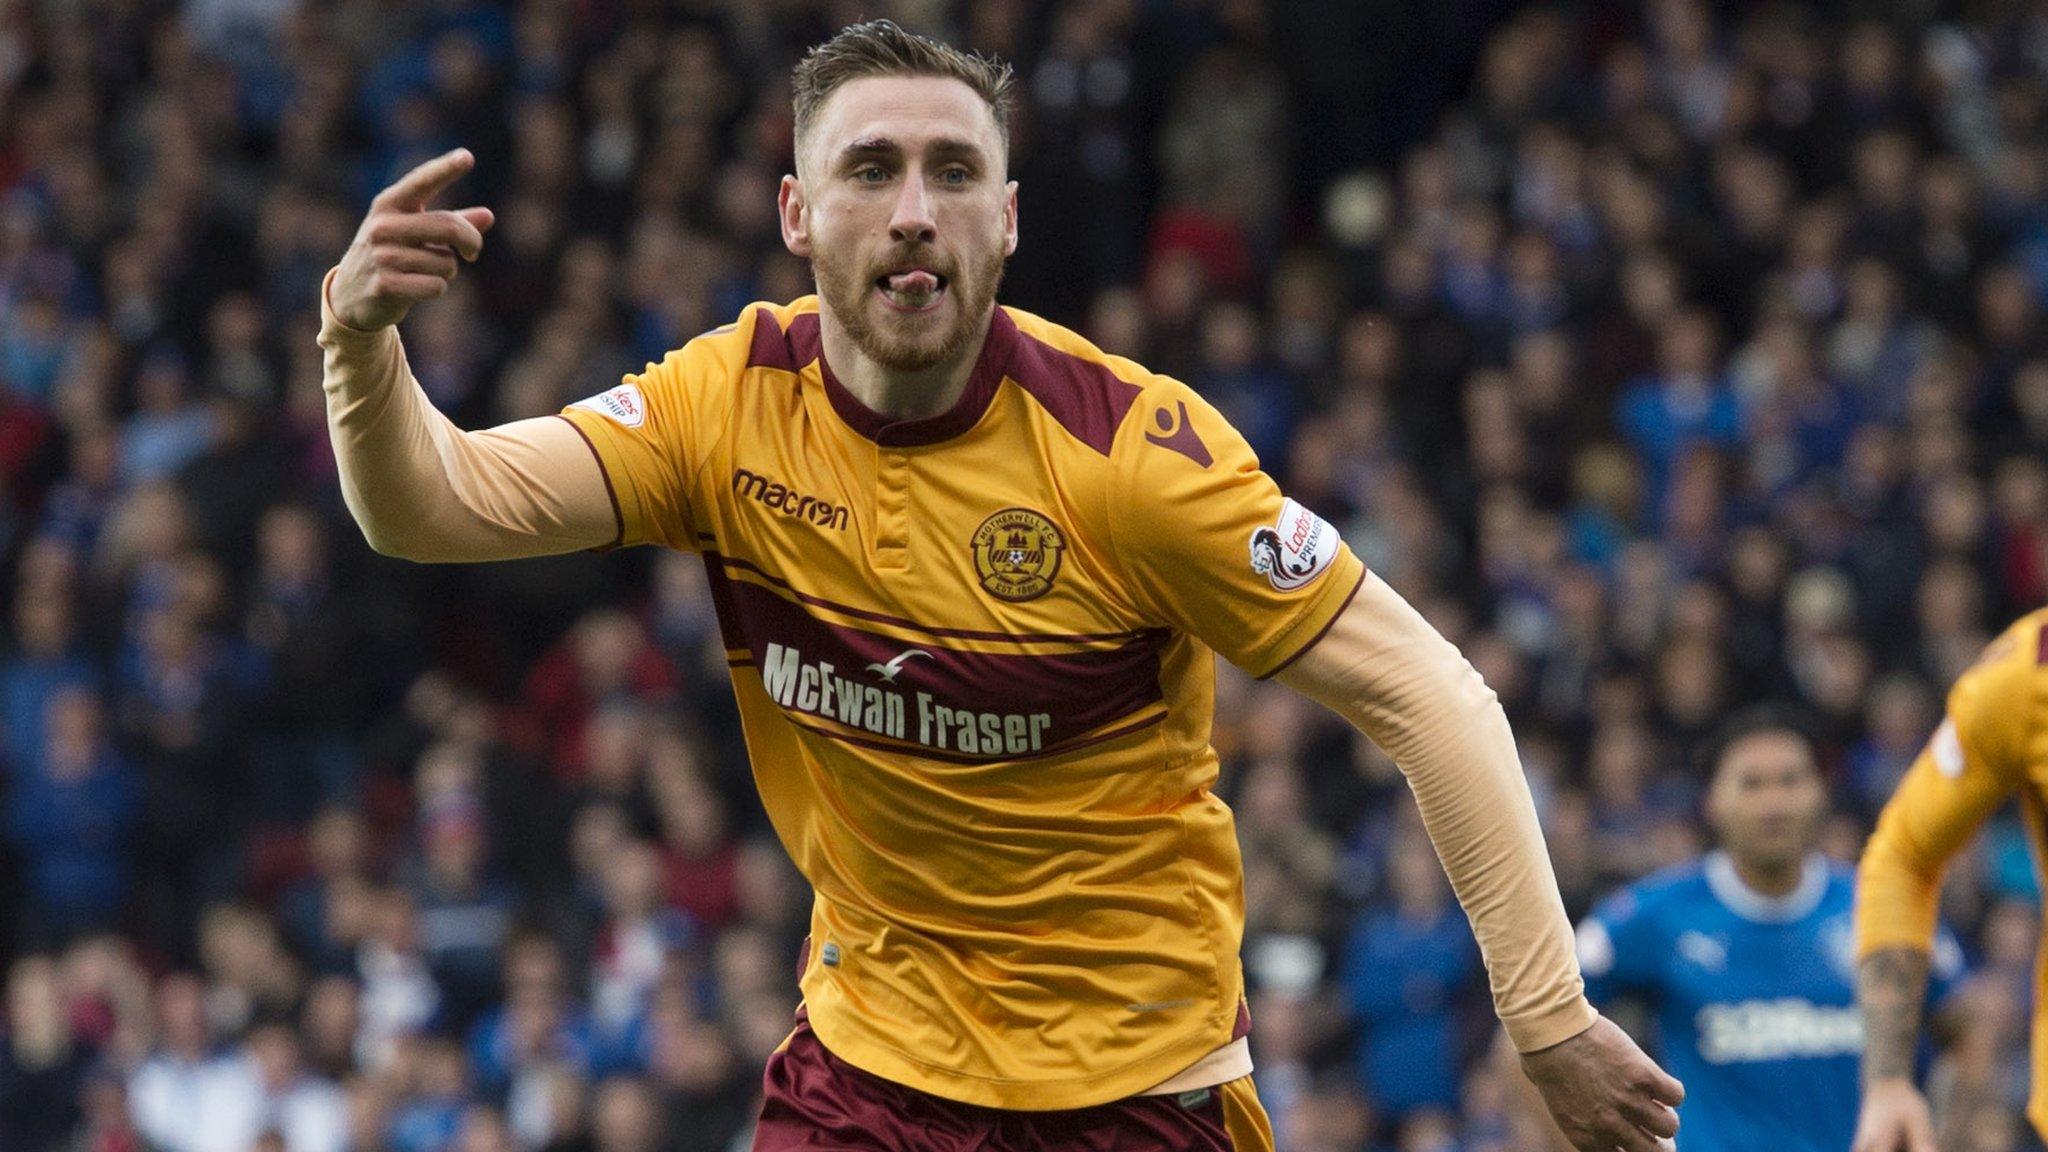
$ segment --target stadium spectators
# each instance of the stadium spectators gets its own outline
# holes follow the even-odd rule
[[[441,571],[370,554],[340,507],[319,392],[316,293],[372,189],[458,143],[480,157],[464,195],[498,211],[481,260],[407,324],[414,371],[465,427],[555,411],[761,299],[809,290],[773,227],[774,180],[789,167],[787,71],[795,53],[857,14],[890,16],[1014,58],[1022,81],[1012,160],[1027,226],[1003,296],[1194,384],[1234,418],[1271,468],[1481,667],[1513,718],[1571,912],[1701,848],[1702,738],[1734,706],[1770,700],[1809,712],[1838,816],[1822,843],[1847,858],[1938,712],[1939,694],[2000,623],[2048,597],[2048,24],[2028,5],[1920,6],[1892,21],[1798,4],[1405,5],[1383,0],[1044,0],[630,4],[150,3],[23,7],[0,23],[0,549],[11,597],[0,667],[0,943],[10,990],[0,1041],[0,1147],[212,1149],[227,1131],[290,1152],[721,1151],[742,1146],[762,1059],[788,1029],[807,903],[750,790],[706,583],[694,559],[634,552]],[[1279,689],[1223,675],[1215,734],[1246,849],[1255,1057],[1284,1152],[1538,1148],[1486,1032],[1485,988],[1382,755]],[[1944,1148],[2025,1149],[2014,1079],[2038,885],[2011,821],[1959,863],[1945,911],[1982,975],[1957,998],[1965,1039],[1934,1076],[1935,1095],[1995,1103],[1949,1123]]]

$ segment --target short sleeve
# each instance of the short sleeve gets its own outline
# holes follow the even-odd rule
[[[1928,751],[1941,775],[1952,779],[1981,775],[1995,777],[1998,786],[2009,789],[2020,783],[2032,751],[2040,659],[2039,623],[2031,622],[2008,631],[1989,646],[1976,664],[1959,678],[1948,699],[1944,729],[1953,734],[1953,750],[1939,733]]]
[[[1278,672],[1321,636],[1357,592],[1366,571],[1329,522],[1282,494],[1240,434],[1216,410],[1183,384],[1163,379],[1140,395],[1114,448],[1110,531],[1124,576],[1141,609],[1166,624],[1197,637],[1233,663],[1262,678]]]
[[[1928,950],[1934,938],[1939,885],[1948,861],[2022,782],[2033,749],[2039,625],[2029,625],[2002,635],[1951,690],[1944,719],[1886,806],[1865,849],[1858,876],[1857,923],[1859,956],[1894,945]]]
[[[637,374],[626,374],[618,386],[565,407],[560,414],[584,437],[605,474],[621,529],[617,546],[656,544],[683,551],[696,551],[698,532],[688,490],[702,461],[697,446],[705,440],[707,422],[716,419],[711,398],[727,390],[725,378],[731,371],[719,345],[732,326],[701,336]]]
[[[1626,994],[1643,992],[1655,985],[1657,959],[1661,951],[1656,945],[1654,924],[1634,892],[1625,890],[1604,900],[1575,930],[1575,947],[1588,998],[1598,1006]]]

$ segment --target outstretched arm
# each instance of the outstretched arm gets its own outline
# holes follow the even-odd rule
[[[482,561],[552,554],[605,545],[619,540],[619,521],[595,453],[572,424],[555,416],[521,421],[478,432],[464,432],[434,408],[408,367],[395,325],[415,303],[442,295],[463,260],[475,260],[492,217],[489,209],[429,210],[426,203],[473,165],[471,154],[459,149],[426,162],[378,195],[347,254],[323,284],[321,305],[327,410],[345,500],[373,549],[415,561]]]
[[[1277,677],[1355,724],[1391,755],[1409,781],[1431,837],[1486,957],[1495,1006],[1530,1074],[1568,1138],[1586,1151],[1654,1150],[1657,1138],[1673,1135],[1683,1089],[1585,1001],[1573,940],[1509,725],[1496,697],[1462,655],[1379,577],[1367,576],[1357,595],[1326,634]]]

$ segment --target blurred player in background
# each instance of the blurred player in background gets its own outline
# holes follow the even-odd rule
[[[1502,708],[1461,655],[1354,557],[1331,526],[1278,492],[1238,433],[1194,392],[1034,316],[994,304],[1019,228],[1017,185],[1007,180],[1007,69],[878,22],[848,29],[807,56],[794,77],[796,172],[781,183],[784,244],[813,265],[818,296],[760,306],[557,417],[464,434],[433,409],[409,371],[393,325],[478,254],[491,212],[426,207],[473,162],[461,149],[424,164],[381,194],[325,290],[323,331],[330,422],[349,508],[378,550],[422,561],[478,561],[646,543],[702,553],[707,564],[758,787],[779,836],[816,891],[798,1028],[770,1063],[756,1149],[1270,1149],[1272,1136],[1251,1084],[1241,964],[1242,868],[1209,737],[1214,651],[1330,705],[1386,747],[1406,773],[1487,959],[1497,1009],[1560,1125],[1587,1152],[1645,1151],[1674,1130],[1681,1088],[1585,1002],[1561,903]]]
[[[1863,1066],[1864,1099],[1854,1152],[1937,1152],[1928,1102],[1912,1080],[1941,883],[1948,862],[1982,823],[2009,798],[2017,796],[2038,866],[2044,859],[2044,800],[2048,800],[2048,609],[2024,616],[1990,644],[1949,693],[1945,718],[1886,806],[1862,857],[1856,918],[1859,965],[1858,991],[1867,1037]],[[2027,1114],[2037,1133],[2048,1138],[2048,1023],[2037,988],[2032,1036],[2032,1080]]]
[[[1732,718],[1713,744],[1706,815],[1720,846],[1700,860],[1646,879],[1605,900],[1578,929],[1579,957],[1593,1000],[1638,996],[1653,1010],[1662,1059],[1686,1084],[1681,1152],[1842,1152],[1856,1128],[1861,1027],[1855,1004],[1852,870],[1821,855],[1816,846],[1827,811],[1826,791],[1811,740],[1786,713],[1761,707]],[[1938,968],[1945,982],[1958,974],[1962,954],[1953,940],[1944,938]]]

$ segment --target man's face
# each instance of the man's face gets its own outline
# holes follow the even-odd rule
[[[1739,861],[1760,868],[1785,867],[1804,857],[1811,848],[1824,813],[1826,798],[1820,775],[1807,742],[1790,732],[1764,731],[1740,738],[1725,750],[1709,796],[1710,818],[1725,848]]]
[[[829,96],[800,145],[799,177],[784,177],[780,198],[782,233],[790,251],[811,261],[822,305],[869,358],[894,371],[922,371],[961,353],[991,311],[1004,262],[1017,244],[1016,184],[1006,181],[1006,154],[990,108],[967,84],[933,77],[870,77],[847,82]]]

